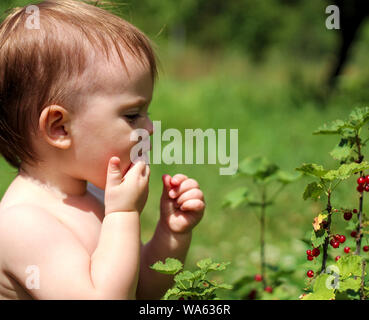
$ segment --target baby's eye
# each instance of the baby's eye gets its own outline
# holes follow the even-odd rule
[[[131,115],[125,115],[125,116],[128,120],[130,123],[134,123],[137,119],[141,117],[141,115],[139,114],[135,114]]]
[[[143,117],[142,115],[138,114],[134,114],[130,115],[125,115],[125,117],[130,121],[128,122],[132,122],[132,123],[136,121],[138,118]],[[146,114],[149,115],[149,113]]]

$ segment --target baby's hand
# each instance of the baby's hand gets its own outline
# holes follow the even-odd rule
[[[131,165],[129,169],[123,178],[120,168],[120,159],[114,156],[110,160],[108,165],[105,192],[105,216],[113,212],[134,211],[141,213],[147,200],[149,183],[150,169],[148,165],[146,165],[144,161],[139,161],[136,163]]]
[[[171,231],[175,233],[188,233],[199,223],[203,216],[205,205],[203,193],[199,188],[199,185],[196,180],[187,178],[187,176],[180,174],[176,174],[173,178],[169,175],[163,175],[163,192],[161,197],[160,210],[161,211],[160,218],[160,222],[164,224]]]

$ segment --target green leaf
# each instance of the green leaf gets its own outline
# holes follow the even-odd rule
[[[180,292],[181,290],[179,288],[175,287],[174,288],[168,289],[163,298],[163,300],[167,300],[171,298],[173,296],[177,296]]]
[[[341,279],[344,280],[352,276],[361,276],[362,270],[362,258],[359,256],[355,255],[351,255],[349,256],[341,257],[336,264],[339,269],[339,274]]]
[[[356,108],[350,113],[349,117],[349,121],[351,125],[351,126],[355,127],[356,130],[362,127],[369,119],[369,107],[365,107],[361,108]]]
[[[324,191],[322,185],[315,182],[312,182],[306,186],[303,196],[304,201],[305,200],[310,199],[316,200],[319,199],[321,195]]]
[[[303,174],[308,175],[315,177],[321,178],[323,176],[327,173],[327,170],[323,170],[325,169],[320,165],[314,164],[304,164],[300,167],[295,169],[296,170],[303,173]]]
[[[260,156],[253,156],[245,159],[240,163],[239,168],[239,172],[242,174],[253,177],[259,180],[264,180],[269,177],[276,173],[279,169],[280,168],[276,165],[271,163],[264,157]]]
[[[229,284],[223,283],[219,284],[217,284],[217,288],[222,289],[232,290],[233,288],[233,286]]]
[[[335,298],[335,296],[334,289],[329,288],[329,286],[327,286],[327,282],[332,276],[328,274],[323,273],[318,276],[315,280],[313,288],[313,292],[305,296],[302,300],[331,300]]]
[[[325,240],[328,236],[328,234],[326,230],[325,229],[321,229],[317,231],[312,230],[311,243],[312,243],[314,247],[318,247],[324,244]]]
[[[322,176],[322,179],[329,180],[331,181],[336,179],[343,180],[348,178],[355,173],[360,171],[367,170],[369,167],[369,163],[367,162],[364,162],[360,163],[355,163],[343,164],[336,170],[332,170],[328,171],[325,175]]]
[[[354,150],[348,139],[341,139],[340,143],[330,152],[330,155],[335,159],[341,161],[346,161],[349,157],[355,155],[353,154]]]
[[[353,231],[357,229],[358,222],[356,222],[352,219],[347,223],[346,230],[351,231]]]
[[[324,125],[320,127],[314,132],[313,133],[314,135],[323,134],[327,135],[328,134],[341,134],[343,129],[346,128],[351,128],[351,126],[347,123],[342,120],[336,120],[328,124],[324,124]]]
[[[361,278],[359,277],[355,278],[349,278],[345,280],[340,281],[338,290],[342,292],[347,290],[351,290],[356,291],[360,289],[361,282]]]
[[[185,271],[178,273],[174,278],[174,280],[175,282],[180,281],[194,281],[196,279],[196,275],[193,273],[189,271],[185,270]]]
[[[245,187],[241,187],[239,188],[234,190],[226,195],[225,199],[223,202],[222,207],[229,207],[233,209],[237,207],[243,203],[246,202],[247,195],[248,193],[248,189]]]
[[[276,174],[276,180],[283,184],[288,184],[296,181],[301,178],[302,175],[301,174],[291,173],[280,170],[278,170]]]
[[[149,267],[152,269],[163,274],[168,274],[173,275],[179,272],[183,268],[183,264],[179,260],[172,258],[166,258],[165,263],[164,263],[161,261],[159,261],[155,263],[151,266]]]

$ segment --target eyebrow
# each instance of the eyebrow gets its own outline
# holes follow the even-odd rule
[[[125,111],[131,108],[132,108],[136,107],[141,109],[150,102],[146,99],[142,97],[141,97],[131,101],[130,101],[124,104],[120,105],[119,110],[120,111]]]

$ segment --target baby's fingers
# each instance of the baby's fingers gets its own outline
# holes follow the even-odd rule
[[[191,190],[187,191],[180,195],[180,196],[176,201],[178,205],[182,205],[184,202],[189,200],[194,199],[204,200],[203,193],[200,189],[195,188],[193,189],[189,189]]]
[[[180,210],[185,211],[200,211],[204,209],[205,208],[205,204],[202,200],[196,199],[186,200],[180,207]]]

